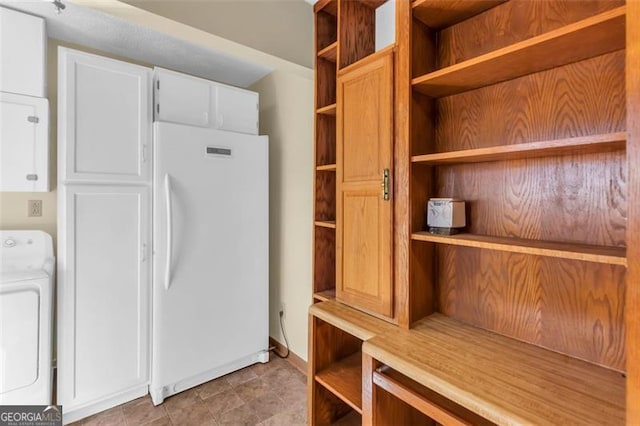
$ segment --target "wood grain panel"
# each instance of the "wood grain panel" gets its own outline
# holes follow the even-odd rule
[[[362,2],[351,0],[341,1],[339,12],[340,16],[339,21],[340,42],[339,55],[339,67],[343,68],[367,56],[375,51],[375,10]]]
[[[412,18],[410,0],[396,0],[396,55],[394,75],[396,76],[394,90],[395,100],[394,125],[393,164],[394,169],[393,190],[394,195],[393,206],[393,238],[394,274],[393,278],[395,291],[394,304],[395,315],[400,327],[406,328],[410,326],[411,307],[409,302],[412,300],[410,282],[410,260],[409,251],[410,241],[409,236],[411,232],[410,223],[410,187],[405,183],[410,181],[410,164],[407,160],[411,153],[410,128],[410,118],[411,88],[410,84],[411,56],[411,22]]]
[[[628,199],[627,252],[628,259],[626,313],[627,339],[627,424],[640,424],[640,267],[640,115],[640,25],[627,25],[626,73],[627,91],[627,129],[628,133],[627,152],[627,162],[629,169]],[[640,22],[640,1],[629,1],[627,5],[627,22],[634,23]]]
[[[383,198],[381,186],[383,171],[388,169],[393,182],[393,50],[384,50],[374,55],[344,71],[338,78],[337,129],[337,162],[336,177],[338,185],[336,228],[337,254],[336,271],[336,296],[338,300],[380,316],[393,318],[392,219],[393,206],[390,200],[394,196]]]
[[[336,174],[332,171],[316,171],[316,188],[315,192],[316,214],[315,220],[322,221],[336,221]]]
[[[453,26],[444,29],[439,33],[438,60],[439,68],[443,68],[483,54],[553,30],[625,4],[622,0],[557,0],[552,1],[540,0],[512,0]],[[468,36],[473,33],[473,37]]]
[[[316,374],[316,380],[359,413],[362,414],[362,355],[359,351],[327,366]]]
[[[318,114],[316,118],[316,158],[317,166],[332,164],[335,164],[336,160],[336,120],[335,115]]]
[[[314,274],[314,293],[335,289],[336,272],[335,265],[336,248],[335,241],[335,230],[322,227],[315,227]]]
[[[624,131],[626,118],[624,68],[624,52],[621,51],[476,90],[439,99],[437,105],[436,152],[453,151],[544,140],[548,140]]]
[[[625,364],[624,323],[625,267],[598,264],[460,247],[438,246],[437,251],[438,289],[438,300],[440,312],[468,323],[477,326],[616,370],[623,371]]]
[[[409,43],[411,58],[411,68],[409,68],[410,78],[417,77],[435,70],[437,65],[437,32],[423,25],[414,18],[411,22],[411,39]]]
[[[316,52],[319,52],[337,41],[337,20],[335,16],[325,11],[319,11],[316,15]]]
[[[317,92],[316,99],[316,108],[322,108],[336,103],[336,64],[323,58],[317,58],[316,65],[316,88]]]
[[[467,231],[473,234],[609,246],[624,246],[627,219],[625,155],[620,152],[572,156],[438,167],[437,172],[437,196],[459,198],[467,201]]]

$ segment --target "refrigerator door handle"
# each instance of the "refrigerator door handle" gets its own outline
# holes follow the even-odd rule
[[[169,290],[171,277],[172,251],[172,214],[171,193],[170,178],[169,174],[165,174],[164,178],[166,210],[166,236],[167,234],[166,248],[165,281],[165,290]]]

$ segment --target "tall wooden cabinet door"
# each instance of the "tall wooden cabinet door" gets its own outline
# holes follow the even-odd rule
[[[117,403],[146,394],[149,377],[151,244],[150,229],[150,188],[146,186],[64,185],[60,189],[61,193],[59,242],[58,301],[58,403],[63,405],[66,413],[94,404],[104,403],[103,409],[109,406],[109,400],[119,395],[129,394]]]
[[[391,178],[393,135],[393,52],[389,52],[368,60],[361,66],[338,77],[337,128],[337,184],[336,239],[337,245],[336,268],[336,294],[338,299],[357,308],[387,317],[393,317],[392,248],[392,225]]]
[[[152,69],[99,56],[60,47],[59,52],[58,112],[59,176],[64,182],[115,182],[140,183],[149,181],[151,168],[152,104]]]

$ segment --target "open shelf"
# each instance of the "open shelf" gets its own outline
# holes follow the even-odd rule
[[[336,169],[336,164],[326,164],[324,165],[316,166],[316,170],[319,171],[335,171]]]
[[[316,112],[319,114],[329,115],[334,116],[336,115],[336,102],[332,104],[328,105],[321,108],[318,108]]]
[[[316,374],[315,379],[319,383],[350,406],[359,413],[362,414],[362,382],[361,378],[362,364],[362,356],[361,352],[357,352],[339,361],[332,364]]]
[[[315,221],[315,225],[321,227],[334,229],[336,228],[336,224],[335,221]]]
[[[313,305],[309,309],[309,314],[353,336],[361,340],[366,340],[383,333],[392,332],[399,329],[397,327],[383,320],[379,319],[347,306],[334,300],[330,300],[325,302]]]
[[[464,150],[413,156],[411,162],[420,164],[435,165],[483,162],[505,160],[523,159],[572,154],[584,154],[622,150],[626,147],[626,132],[614,133],[588,136],[510,145],[504,145],[486,148]]]
[[[335,63],[335,62],[337,58],[337,41],[336,41],[318,52],[318,57],[328,60]]]
[[[439,314],[434,314],[417,322],[411,330],[385,334],[364,342],[363,352],[443,397],[497,424],[625,424],[625,379],[621,373],[471,326]]]
[[[456,24],[495,6],[505,2],[506,0],[427,0],[417,0],[412,3],[413,14],[416,18],[429,27],[433,29],[438,29]]]
[[[362,426],[362,416],[355,411],[351,411],[351,412],[337,420],[336,422],[332,423],[332,425],[339,426]]]
[[[522,76],[579,61],[625,48],[625,5],[611,10],[529,39],[413,79],[412,83],[415,89],[431,97],[442,97],[490,85]]]
[[[413,240],[460,246],[478,248],[534,255],[576,260],[616,265],[627,266],[626,249],[621,247],[607,247],[588,245],[530,240],[514,238],[485,236],[484,235],[462,234],[448,236],[432,234],[423,231],[411,234]]]
[[[313,298],[319,301],[322,301],[335,300],[336,293],[335,289],[330,289],[328,290],[322,291],[314,293]]]

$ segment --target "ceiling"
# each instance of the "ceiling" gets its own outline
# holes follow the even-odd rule
[[[182,23],[287,60],[308,68],[313,68],[313,9],[310,3],[303,0],[122,0],[126,3],[153,13]]]
[[[49,37],[99,50],[104,52],[171,69],[236,86],[247,87],[271,72],[271,68],[218,51],[191,43],[155,30],[149,29],[94,9],[66,2],[66,9],[60,14],[56,14],[52,3],[41,0],[23,1],[0,0],[0,6],[4,6],[45,18],[47,23],[47,32]]]

